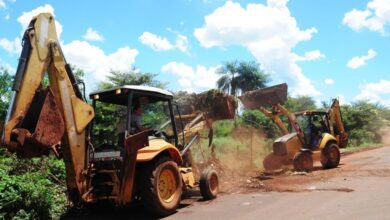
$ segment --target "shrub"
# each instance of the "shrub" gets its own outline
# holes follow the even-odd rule
[[[0,149],[0,218],[11,219],[45,219],[58,217],[64,212],[66,204],[66,198],[64,193],[65,187],[59,184],[58,181],[65,182],[65,173],[63,161],[58,160],[53,157],[48,157],[28,159],[19,159],[13,154],[8,153]]]

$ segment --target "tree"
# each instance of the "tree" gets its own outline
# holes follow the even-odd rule
[[[231,62],[226,62],[218,71],[222,76],[218,79],[217,84],[218,89],[226,92],[232,95],[236,95],[242,93],[253,90],[266,87],[266,84],[269,80],[269,76],[262,71],[260,69],[258,64],[254,62],[250,62],[242,61],[238,63],[236,60]]]
[[[11,90],[13,82],[13,76],[10,75],[7,69],[0,67],[0,114],[0,120],[2,121],[5,119],[12,92]]]
[[[359,101],[351,104],[353,105],[345,105],[341,106],[341,110],[345,128],[349,135],[350,141],[351,142],[356,145],[361,145],[362,143],[366,143],[379,142],[381,138],[380,131],[379,133],[381,127],[385,126],[386,119],[386,115],[383,113],[389,110],[376,104],[369,103],[368,101]]]
[[[107,81],[100,83],[98,86],[99,89],[107,89],[119,86],[128,85],[146,85],[160,88],[164,88],[166,87],[166,83],[164,83],[155,79],[156,75],[158,74],[148,73],[143,73],[132,70],[133,71],[125,72],[115,71],[111,71],[110,75],[107,77]]]
[[[289,96],[286,103],[285,102],[285,106],[291,113],[295,112],[309,110],[316,110],[316,106],[315,102],[313,98],[309,96],[299,96],[295,98]]]

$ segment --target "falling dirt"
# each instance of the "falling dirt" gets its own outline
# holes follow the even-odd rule
[[[381,137],[381,143],[385,145],[390,145],[390,126],[386,126],[382,127],[379,131],[379,133]]]
[[[232,141],[220,146],[214,152],[208,148],[202,152],[202,162],[198,163],[200,170],[208,166],[213,166],[219,174],[220,182],[220,191],[224,193],[234,193],[244,191],[246,191],[246,185],[249,181],[248,178],[252,176],[257,176],[259,171],[263,169],[262,162],[265,156],[270,153],[270,148],[265,140],[265,136],[261,129],[257,129],[246,127],[241,127],[241,126],[234,129],[232,135]]]

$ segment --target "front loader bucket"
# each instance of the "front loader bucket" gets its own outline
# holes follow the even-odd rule
[[[220,120],[229,119],[233,119],[235,116],[236,108],[237,104],[234,98],[223,92],[215,90],[210,90],[196,95],[196,102],[194,106],[195,110],[200,111],[207,113],[207,118],[213,121]]]
[[[31,105],[20,127],[14,129],[11,134],[11,146],[7,147],[12,151],[16,151],[20,157],[30,157],[39,156],[44,153],[50,148],[60,142],[64,134],[65,128],[64,120],[53,95],[50,89],[38,90],[35,95]]]
[[[239,97],[239,98],[242,102],[245,108],[250,109],[257,109],[261,107],[273,106],[279,104],[283,104],[286,102],[287,98],[287,91],[288,87],[286,83],[284,83],[277,85],[273,86],[244,93],[243,95]]]

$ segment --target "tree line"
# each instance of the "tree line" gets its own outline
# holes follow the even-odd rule
[[[341,106],[342,115],[345,126],[353,145],[360,145],[364,143],[376,143],[381,141],[381,127],[389,126],[390,116],[390,110],[384,106],[366,101],[358,101],[350,104]],[[216,88],[234,96],[240,95],[248,91],[268,87],[271,80],[270,76],[260,69],[259,64],[253,61],[236,61],[223,62],[221,66],[217,71],[220,76],[216,84]],[[99,89],[107,89],[123,85],[145,85],[157,87],[165,89],[168,84],[156,79],[157,74],[151,73],[144,73],[136,71],[121,72],[112,70],[106,81],[100,82],[96,87]],[[249,125],[254,126],[260,126],[269,138],[276,138],[279,134],[276,126],[258,110],[244,110],[241,118],[246,119],[251,118],[251,120],[247,120]],[[7,69],[0,67],[0,120],[4,120],[7,110],[11,95],[11,89],[13,81],[13,77]],[[316,106],[315,100],[309,96],[301,96],[293,97],[289,96],[285,106],[292,112],[307,110],[324,110],[328,108],[327,104],[323,102],[321,107]],[[108,128],[111,121],[110,115],[115,114],[116,110],[115,107],[99,106],[97,110],[104,112],[104,114],[97,114],[96,118],[101,126],[101,131]],[[83,70],[73,66],[73,70],[78,80],[82,80],[84,76]]]
[[[32,159],[17,159],[15,155],[9,153],[0,147],[0,219],[15,219],[58,218],[66,211],[65,181],[66,175],[63,161],[56,159],[52,156]],[[346,129],[350,136],[350,145],[355,146],[367,143],[374,143],[379,142],[381,137],[380,129],[385,126],[389,126],[390,118],[390,110],[378,104],[373,104],[366,101],[360,101],[351,104],[341,106],[343,118]],[[256,62],[233,61],[224,63],[218,71],[220,77],[215,87],[232,95],[239,95],[248,91],[269,86],[270,76],[264,73]],[[156,79],[157,74],[131,71],[127,72],[120,72],[112,71],[107,80],[96,85],[98,89],[106,89],[123,85],[148,85],[166,89],[167,84]],[[240,125],[257,127],[263,130],[269,139],[274,139],[280,135],[277,127],[258,110],[244,110],[239,119]],[[10,100],[13,75],[6,69],[0,67],[0,120],[4,120]],[[96,105],[96,111],[101,112],[96,115],[95,119],[99,122],[100,126],[96,127],[96,131],[103,136],[116,124],[112,122],[114,114],[120,114],[120,110],[113,106]],[[308,96],[289,97],[285,105],[291,112],[306,110],[326,109],[327,105],[317,107],[313,98]],[[215,131],[215,136],[226,137],[231,134],[233,123],[227,121],[227,123],[220,123]],[[80,69],[72,67],[78,81],[84,78],[84,72]],[[48,80],[44,78],[44,85],[48,84]]]

